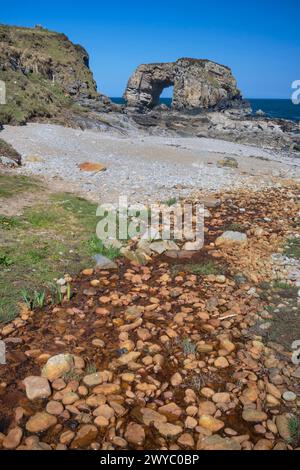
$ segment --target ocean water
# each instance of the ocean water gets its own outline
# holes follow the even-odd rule
[[[274,118],[278,118],[291,120],[296,121],[300,121],[300,104],[298,105],[293,104],[291,100],[285,99],[248,99],[251,105],[254,114],[259,110],[265,111],[267,117]],[[112,97],[111,100],[118,104],[125,104],[123,97]],[[172,101],[172,98],[161,98],[160,102],[170,106]]]

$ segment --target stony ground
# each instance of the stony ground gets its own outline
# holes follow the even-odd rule
[[[294,342],[300,339],[298,290],[300,285],[299,248],[299,186],[289,182],[285,187],[258,191],[243,190],[221,193],[206,201],[207,213],[205,247],[198,252],[168,251],[152,257],[146,265],[140,265],[125,258],[118,259],[116,269],[96,270],[88,266],[78,278],[61,280],[64,296],[58,305],[47,304],[33,312],[23,304],[20,316],[0,329],[0,337],[7,347],[7,365],[0,367],[0,445],[5,449],[249,449],[261,450],[295,449],[300,447],[300,368],[292,359]],[[248,236],[235,235],[236,243],[229,242],[219,237],[228,230]]]
[[[213,139],[195,137],[191,138],[168,135],[163,136],[151,135],[126,127],[123,135],[112,130],[103,132],[83,131],[50,124],[32,123],[21,127],[6,126],[1,135],[7,142],[11,143],[22,156],[23,166],[16,171],[21,174],[41,176],[50,184],[60,184],[63,191],[66,186],[77,192],[98,202],[115,202],[120,194],[129,196],[131,202],[157,201],[158,194],[160,201],[172,197],[186,197],[198,188],[204,191],[215,191],[241,187],[259,188],[272,185],[286,177],[299,178],[299,162],[295,154],[291,155],[261,148]],[[105,165],[106,171],[83,172],[79,165],[86,162]],[[224,166],[225,157],[234,158],[236,167]]]

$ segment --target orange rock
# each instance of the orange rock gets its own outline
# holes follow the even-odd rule
[[[78,165],[81,171],[92,172],[106,171],[106,167],[103,164],[91,162],[84,162]]]

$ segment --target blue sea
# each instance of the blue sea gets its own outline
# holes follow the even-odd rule
[[[251,105],[254,114],[259,110],[265,111],[267,117],[274,118],[278,118],[291,120],[296,121],[300,121],[300,104],[298,105],[293,104],[291,100],[285,99],[248,99]],[[110,99],[117,104],[125,104],[124,99],[119,97],[114,97]],[[165,104],[170,107],[172,99],[170,98],[161,98],[160,102]]]

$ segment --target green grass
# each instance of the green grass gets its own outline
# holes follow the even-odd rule
[[[18,302],[23,300],[31,308],[38,307],[42,308],[45,302],[44,292],[49,292],[53,303],[62,303],[62,298],[53,279],[62,277],[66,273],[73,275],[83,269],[94,265],[93,254],[97,252],[101,252],[112,259],[119,255],[119,250],[102,248],[99,239],[97,244],[91,242],[96,231],[96,226],[99,219],[96,215],[97,205],[75,195],[66,193],[60,193],[49,196],[48,200],[43,201],[25,209],[21,216],[9,217],[0,214],[0,237],[2,241],[0,251],[0,296],[2,303],[0,321],[6,321],[10,314],[18,308]],[[4,181],[4,190],[6,198],[12,197],[15,193],[38,190],[35,180],[8,175],[0,175],[0,181]],[[71,285],[67,290],[67,297],[72,298]],[[4,203],[9,205],[9,199]],[[37,191],[37,201],[39,200]]]
[[[187,356],[191,354],[195,354],[197,349],[197,348],[196,344],[192,342],[189,338],[184,338],[182,342],[182,347],[184,355]]]
[[[93,374],[97,372],[98,369],[97,368],[96,364],[93,362],[88,362],[86,366],[85,373],[87,375]]]
[[[206,275],[217,274],[220,272],[217,267],[213,261],[209,261],[199,264],[198,263],[185,265],[185,270],[194,274],[206,276]]]
[[[0,324],[5,324],[10,322],[15,319],[18,313],[16,308],[12,305],[11,304],[6,302],[5,299],[0,299]]]
[[[6,198],[11,197],[25,192],[29,192],[35,191],[41,188],[41,184],[35,179],[20,175],[16,175],[0,174],[0,198]]]
[[[242,225],[238,223],[232,223],[228,225],[227,224],[224,228],[224,231],[228,231],[241,232],[243,233],[245,231],[245,227]]]
[[[112,260],[116,259],[120,257],[120,249],[112,246],[105,246],[102,241],[95,235],[88,241],[89,252],[90,250],[91,255],[100,254]]]
[[[179,272],[186,272],[202,276],[212,275],[223,274],[224,270],[219,266],[215,264],[212,260],[208,260],[201,263],[199,263],[177,264],[173,266],[172,267],[172,273],[175,277]]]
[[[298,238],[292,238],[287,241],[287,243],[284,248],[284,254],[288,256],[296,259],[300,259],[300,237]]]
[[[292,416],[289,420],[288,425],[290,436],[289,443],[290,443],[296,447],[300,444],[300,417],[296,416]]]
[[[279,280],[275,280],[272,285],[274,289],[283,290],[290,289],[291,287],[292,286],[287,283],[283,281]]]
[[[20,226],[20,222],[18,218],[17,217],[13,217],[1,216],[0,214],[0,229],[7,230]]]

